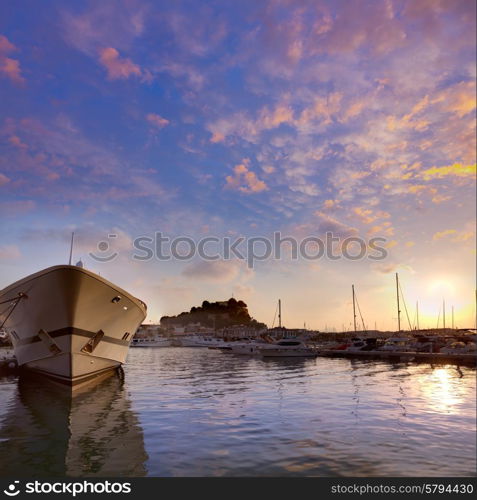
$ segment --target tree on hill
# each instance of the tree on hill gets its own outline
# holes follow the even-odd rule
[[[200,323],[202,326],[220,328],[237,325],[242,325],[259,329],[266,328],[265,324],[258,322],[249,315],[247,304],[241,300],[231,298],[227,301],[210,302],[205,299],[200,307],[192,307],[189,312],[183,312],[175,316],[163,316],[161,319],[161,326],[166,327],[174,325],[177,326],[185,326],[192,323]]]

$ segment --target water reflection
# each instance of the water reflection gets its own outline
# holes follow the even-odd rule
[[[462,371],[457,372],[454,367],[448,366],[443,367],[435,367],[429,372],[419,377],[420,388],[431,410],[442,413],[456,414],[459,411],[458,406],[463,400],[464,395],[462,385],[460,381],[462,377]]]
[[[73,398],[40,384],[18,384],[16,380],[0,380],[0,474],[44,476],[142,476],[174,476],[462,476],[475,475],[475,370],[470,368],[432,367],[428,365],[324,358],[312,359],[266,359],[241,357],[206,349],[162,348],[158,349],[131,349],[125,368],[125,386],[117,379],[108,380],[95,388]]]
[[[36,380],[20,378],[14,399],[0,427],[0,475],[9,475],[34,477],[45,476],[142,476],[146,474],[144,464],[147,459],[142,430],[132,409],[121,379],[116,375],[93,386],[81,390],[72,396],[69,391],[41,379]]]

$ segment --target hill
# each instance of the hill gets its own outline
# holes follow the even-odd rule
[[[176,316],[163,316],[160,321],[163,328],[174,326],[186,326],[190,324],[199,323],[203,326],[216,329],[238,325],[242,325],[259,329],[266,328],[265,324],[258,322],[249,315],[247,304],[241,300],[231,298],[227,301],[210,302],[205,300],[200,307],[192,307],[189,312],[183,312]]]

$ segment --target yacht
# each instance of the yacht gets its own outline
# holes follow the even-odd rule
[[[154,338],[134,338],[131,343],[131,347],[168,347],[172,346],[172,342],[170,339],[162,337],[156,337]]]
[[[259,354],[263,357],[318,357],[318,351],[308,346],[302,341],[295,338],[284,338],[272,344],[266,344],[258,348]]]
[[[475,355],[477,351],[475,342],[470,342],[466,343],[461,341],[453,341],[455,342],[450,342],[445,346],[440,349],[441,353],[454,355],[467,354],[473,354]]]
[[[378,350],[385,351],[405,352],[406,351],[412,350],[410,343],[412,339],[405,337],[391,337],[385,341],[384,345],[378,348]]]
[[[55,381],[71,387],[76,387],[96,377],[112,371],[125,362],[131,341],[137,329],[146,316],[147,309],[146,304],[116,285],[83,267],[81,261],[76,265],[57,265],[32,274],[0,290],[0,325],[5,328],[11,340],[19,366],[47,376]]]
[[[207,337],[199,335],[194,335],[181,338],[180,341],[182,347],[206,347],[214,349],[228,349],[230,344],[230,343],[221,338],[211,337]]]
[[[225,349],[233,354],[253,356],[260,355],[260,348],[270,344],[263,340],[250,340],[248,341],[242,341],[234,342],[230,343],[230,346]]]
[[[208,347],[208,345],[204,344],[204,342],[203,337],[201,337],[197,335],[190,335],[192,336],[187,336],[180,338],[180,345],[183,347]]]

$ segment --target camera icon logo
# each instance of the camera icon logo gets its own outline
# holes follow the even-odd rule
[[[97,253],[91,252],[89,254],[90,257],[95,260],[102,263],[109,262],[115,259],[119,255],[118,252],[111,252],[110,245],[109,241],[100,241],[97,245]],[[115,239],[119,236],[116,234],[108,234],[108,239]]]
[[[19,483],[19,481],[15,481],[9,485],[4,491],[4,493],[8,496],[12,497],[17,496],[20,492],[20,490],[16,488]]]

